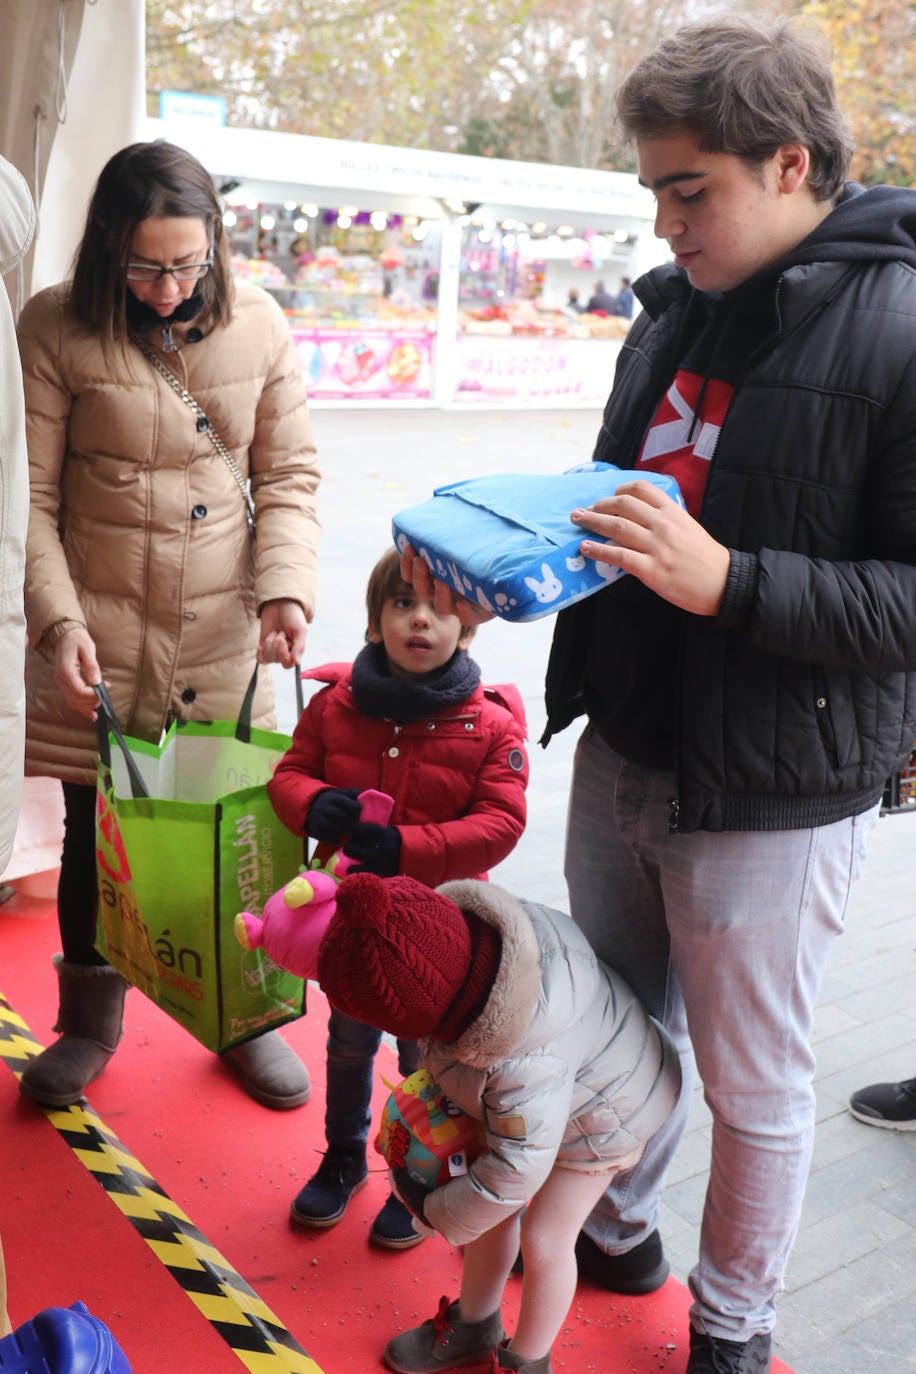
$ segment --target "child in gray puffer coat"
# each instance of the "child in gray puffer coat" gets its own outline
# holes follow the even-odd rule
[[[494,884],[470,880],[447,883],[434,891],[407,877],[385,879],[363,872],[345,878],[337,891],[337,908],[318,949],[318,980],[332,1006],[399,1037],[421,1040],[421,1062],[453,1104],[484,1124],[485,1148],[462,1175],[429,1192],[402,1168],[393,1169],[395,1187],[416,1218],[464,1249],[460,1299],[442,1299],[435,1317],[389,1341],[383,1354],[388,1367],[402,1374],[427,1374],[493,1358],[493,1368],[551,1374],[550,1351],[572,1301],[577,1279],[575,1245],[579,1230],[613,1174],[636,1166],[647,1141],[671,1113],[681,1088],[677,1054],[663,1029],[648,1015],[624,980],[600,962],[570,917],[542,905],[518,899]],[[500,1314],[502,1294],[520,1245],[524,1264],[521,1311],[512,1339],[507,1341]]]

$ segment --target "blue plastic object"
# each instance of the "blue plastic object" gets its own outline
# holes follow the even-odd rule
[[[613,494],[619,484],[639,479],[651,482],[683,507],[683,498],[673,477],[649,470],[625,472],[609,464],[589,463],[565,473],[532,475],[509,474],[477,478],[437,488],[431,499],[395,514],[391,533],[400,551],[409,542],[427,563],[435,577],[488,611],[510,621],[527,621],[551,614],[602,589],[622,574],[619,569],[582,557],[578,548],[588,531],[571,523],[570,512]]]
[[[78,1301],[67,1308],[54,1307],[45,1309],[0,1340],[0,1374],[131,1374],[131,1368],[122,1350],[105,1324],[91,1314],[83,1303]]]

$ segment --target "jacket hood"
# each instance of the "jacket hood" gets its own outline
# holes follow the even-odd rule
[[[482,1068],[509,1055],[522,1041],[537,1007],[541,981],[540,951],[534,929],[522,903],[516,897],[494,884],[475,880],[458,880],[443,884],[436,890],[452,901],[464,912],[471,912],[498,931],[502,942],[500,964],[488,1001],[478,1017],[455,1042],[457,1058],[472,1067]]]
[[[350,662],[330,662],[322,665],[304,669],[300,673],[300,678],[304,681],[314,680],[328,684],[332,684],[340,682],[348,682],[350,678],[352,665]]]
[[[916,190],[884,185],[868,189],[848,181],[835,208],[789,256],[783,266],[822,261],[868,261],[897,260],[916,267]]]

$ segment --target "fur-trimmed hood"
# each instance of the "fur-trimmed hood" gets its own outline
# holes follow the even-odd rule
[[[498,972],[490,995],[482,1012],[454,1045],[455,1055],[469,1066],[480,1068],[510,1055],[524,1039],[537,1006],[541,983],[540,948],[530,919],[521,900],[494,884],[471,880],[445,883],[437,890],[465,912],[471,912],[498,931],[502,941],[502,952]]]

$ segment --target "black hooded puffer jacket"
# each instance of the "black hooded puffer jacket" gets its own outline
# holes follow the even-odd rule
[[[732,552],[729,578],[719,617],[705,618],[678,611],[629,576],[559,616],[547,675],[548,737],[584,711],[613,749],[636,760],[654,722],[638,714],[653,673],[673,674],[673,768],[678,778],[672,823],[680,830],[784,829],[823,824],[860,812],[874,803],[916,738],[916,192],[884,187],[864,192],[850,184],[836,208],[771,277],[772,329],[750,354],[730,403],[711,463],[700,518],[705,528]],[[625,342],[594,457],[634,468],[647,425],[679,362],[678,348],[692,292],[682,271],[666,265],[635,284],[644,309]]]

